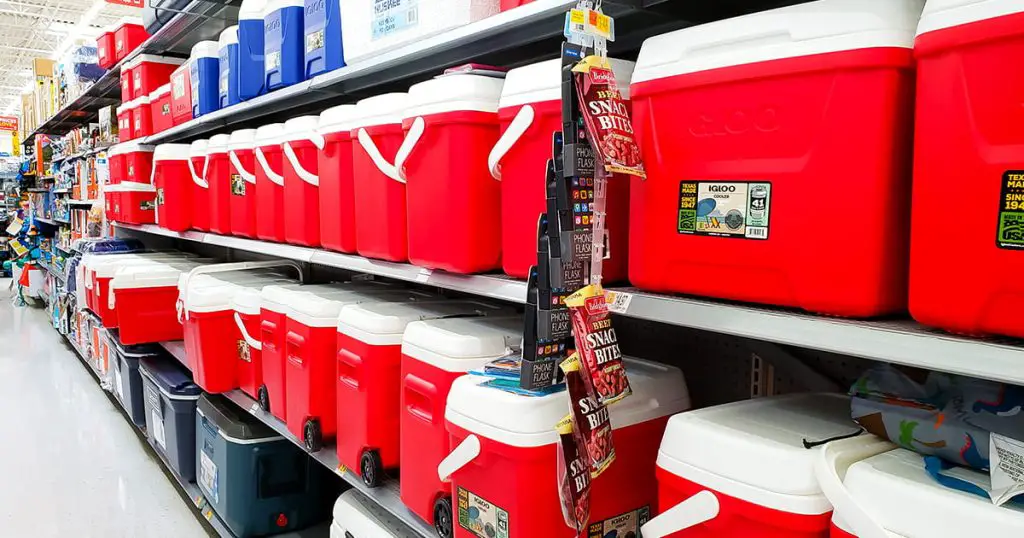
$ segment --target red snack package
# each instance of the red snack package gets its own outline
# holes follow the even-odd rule
[[[568,415],[555,426],[559,436],[557,466],[557,475],[562,511],[566,524],[580,534],[584,533],[589,522],[590,512],[590,475],[588,466],[580,455],[573,431],[572,415]]]
[[[603,290],[597,285],[588,285],[569,296],[565,302],[570,309],[574,338],[580,357],[585,381],[589,391],[600,405],[609,405],[628,396],[631,392],[616,334],[611,322]]]
[[[577,444],[589,467],[591,478],[596,478],[608,468],[615,459],[615,451],[612,439],[612,429],[607,407],[598,403],[587,389],[578,352],[573,354],[560,364],[565,374]]]
[[[623,173],[646,179],[642,160],[630,119],[629,107],[621,95],[613,72],[606,58],[595,56],[589,56],[574,67],[579,104],[590,141],[599,159],[608,173]]]

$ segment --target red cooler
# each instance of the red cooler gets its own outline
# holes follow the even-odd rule
[[[147,137],[153,134],[152,114],[151,99],[147,96],[143,96],[134,100],[135,106],[131,109],[133,125],[132,131],[134,138],[142,138]]]
[[[995,334],[1024,338],[1024,321],[1016,308],[1024,298],[1024,283],[1011,276],[1024,269],[1024,142],[1024,135],[1018,127],[1023,108],[1017,90],[1024,82],[1024,68],[1013,61],[1024,49],[1024,3],[1004,0],[957,2],[931,0],[926,4],[915,46],[918,65],[909,306],[911,315],[921,323],[958,333],[974,335]],[[954,199],[958,224],[947,231],[931,229],[947,215]]]
[[[508,71],[499,105],[501,135],[487,159],[493,177],[501,179],[502,263],[505,274],[519,278],[528,278],[530,267],[537,264],[537,229],[539,216],[546,211],[545,163],[552,157],[552,136],[562,130],[561,113],[561,77],[560,60],[556,59],[529,65]],[[610,259],[604,262],[603,277],[606,283],[625,279],[628,232],[629,188],[627,181],[618,178],[609,182],[607,214],[608,243]],[[633,62],[612,59],[612,63],[618,84],[627,100],[629,83],[633,68]]]
[[[452,509],[450,484],[438,479],[437,466],[452,450],[444,422],[445,406],[452,383],[467,372],[484,366],[490,362],[507,354],[512,346],[518,347],[522,341],[523,321],[521,317],[497,318],[472,317],[418,321],[409,324],[404,334],[402,345],[400,425],[400,490],[402,503],[430,524],[443,525],[445,521],[451,522]]]
[[[255,157],[253,152],[255,141],[256,131],[252,129],[244,129],[232,133],[229,140],[228,151],[230,162],[230,207],[231,233],[236,236],[256,238],[256,192]]]
[[[320,245],[320,208],[319,195],[318,152],[324,148],[324,138],[316,132],[319,121],[318,116],[304,116],[288,120],[284,126],[285,132],[282,147],[285,156],[283,169],[284,183],[284,197],[287,203],[286,211],[278,217],[284,219],[285,239],[288,243],[306,246],[316,247]]]
[[[116,114],[118,122],[118,132],[119,142],[124,143],[133,139],[133,118],[131,109],[133,102],[129,101],[116,108]]]
[[[189,64],[185,63],[177,68],[171,75],[171,108],[173,121],[174,125],[179,125],[187,122],[191,120],[193,116],[192,105],[192,88]]]
[[[396,155],[395,168],[407,182],[408,252],[410,262],[420,266],[460,273],[488,272],[501,267],[501,226],[500,185],[488,171],[487,156],[499,138],[498,105],[504,79],[468,74],[457,74],[433,79],[410,87],[403,124],[407,136]]]
[[[116,185],[108,186],[108,189],[116,189],[120,191],[119,200],[119,206],[116,210],[118,222],[141,225],[142,224],[155,224],[156,220],[156,188],[149,183],[139,183],[126,181]]]
[[[115,47],[115,39],[114,34],[116,29],[116,25],[105,28],[97,39],[98,65],[104,69],[109,69],[117,63]]]
[[[171,84],[165,84],[150,94],[152,123],[153,127],[153,133],[158,134],[174,126],[171,105]]]
[[[153,155],[155,147],[150,145],[144,145],[138,142],[133,142],[119,146],[123,154],[125,175],[124,180],[128,182],[143,183],[152,183],[153,161]]]
[[[147,33],[142,19],[129,17],[125,17],[120,20],[114,31],[114,39],[115,63],[122,60],[149,38],[149,34]]]
[[[208,172],[208,156],[209,142],[205,140],[197,140],[190,143],[189,158],[190,173],[193,184],[193,198],[192,227],[201,231],[209,231],[211,215],[210,206],[211,200],[207,178]]]
[[[135,97],[132,86],[132,70],[135,64],[135,60],[131,60],[122,65],[119,78],[121,90],[121,96],[124,101],[129,101],[135,99]]]
[[[556,478],[558,435],[552,426],[570,411],[567,392],[538,397],[517,395],[481,385],[488,379],[466,374],[454,381],[448,397],[445,418],[453,452],[438,466],[438,475],[451,478],[451,490],[459,501],[453,503],[454,538],[478,538],[488,526],[498,528],[499,518],[507,520],[508,538],[574,538],[578,535],[564,523]],[[685,381],[679,368],[628,358],[625,362],[634,394],[609,408],[617,459],[591,486],[590,536],[639,536],[640,524],[653,510],[658,497],[655,475],[658,446],[670,416],[690,408],[690,400]]]
[[[822,445],[808,450],[806,443],[818,443],[855,434],[861,429],[850,419],[850,398],[837,394],[799,394],[750,400],[679,414],[670,419],[657,459],[658,515],[643,527],[643,537],[707,538],[827,538],[832,506],[823,493],[814,470]],[[862,434],[854,442],[876,444],[879,438]]]
[[[84,270],[82,275],[87,292],[86,297],[86,304],[88,308],[98,315],[102,315],[102,309],[107,307],[108,299],[109,283],[118,269],[122,267],[160,262],[184,261],[195,256],[185,253],[173,251],[169,252],[141,253],[109,254],[91,257],[87,260],[83,259]]]
[[[207,172],[205,178],[209,186],[210,232],[227,235],[231,233],[230,208],[231,204],[231,181],[232,167],[228,153],[228,146],[231,135],[219,134],[210,138],[207,150]]]
[[[105,206],[105,215],[107,220],[115,222],[119,221],[120,198],[121,192],[120,194],[119,184],[105,185],[103,191]]]
[[[186,61],[183,59],[153,55],[144,54],[139,56],[132,61],[132,98],[138,98],[148,96],[169,81],[173,72]]]
[[[284,192],[284,157],[281,145],[284,140],[284,124],[277,123],[263,126],[257,129],[255,142],[256,176],[257,237],[266,241],[285,242],[284,217],[285,213]]]
[[[406,204],[406,184],[392,163],[404,139],[402,124],[402,113],[406,107],[407,93],[390,93],[358,101],[352,122],[353,150],[353,175],[355,186],[355,203],[357,252],[363,256],[397,262],[403,262],[408,260]]]
[[[647,170],[647,180],[631,179],[630,280],[637,287],[655,291],[684,293],[799,308],[830,315],[868,318],[905,309],[910,176],[914,79],[912,50],[914,29],[920,13],[921,0],[863,0],[854,7],[845,0],[822,0],[680,30],[645,41],[632,79],[633,122]],[[822,200],[842,200],[840,215],[856,215],[856,231],[837,240],[830,226],[809,227],[809,209],[821,208]],[[851,159],[851,141],[856,141],[856,157]]]
[[[108,155],[109,184],[114,185],[126,180],[125,151],[131,145],[126,143],[116,145],[110,148]]]
[[[166,261],[132,265],[120,268],[110,282],[108,300],[109,306],[116,311],[119,332],[122,343],[130,345],[179,340],[183,338],[182,326],[177,317],[176,305],[178,297],[177,284],[181,274],[211,260],[194,259],[185,261]]]
[[[157,212],[156,216],[157,224],[166,229],[179,232],[188,231],[192,226],[192,217],[197,208],[193,203],[195,187],[189,166],[190,154],[190,146],[185,144],[162,144],[157,146],[153,155],[153,183],[157,190]]]
[[[260,313],[261,291],[254,288],[243,287],[236,291],[232,299],[232,307],[234,311],[234,319],[241,338],[236,344],[238,349],[237,375],[240,389],[252,398],[258,398],[259,389],[262,384],[262,344],[259,338],[261,319]]]
[[[467,301],[426,301],[411,303],[370,303],[345,307],[337,320],[337,390],[338,430],[346,433],[337,439],[337,450],[339,462],[355,471],[369,487],[375,487],[383,483],[385,471],[399,467],[399,424],[401,412],[401,394],[402,338],[407,325],[415,321],[457,316],[502,315],[512,311],[491,304]]]
[[[320,239],[323,248],[346,253],[354,253],[356,248],[355,201],[352,160],[353,156],[353,144],[350,125],[356,109],[356,105],[340,105],[324,111],[320,116],[318,131],[323,136],[324,144],[323,150],[319,154]]]

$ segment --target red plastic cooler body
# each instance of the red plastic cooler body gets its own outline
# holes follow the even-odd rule
[[[105,207],[105,214],[108,221],[119,221],[120,192],[114,191],[109,189],[104,191]]]
[[[278,242],[285,242],[284,216],[285,212],[284,202],[285,198],[283,186],[272,181],[262,166],[258,165],[256,169],[257,182],[256,186],[257,228],[257,235],[259,239]],[[284,158],[281,146],[262,146],[261,150],[268,164],[274,173],[283,174]]]
[[[128,69],[123,67],[122,68],[119,78],[121,89],[121,94],[125,102],[135,99],[135,95],[133,91],[132,82],[132,69]]]
[[[353,173],[355,184],[355,202],[357,252],[362,256],[397,262],[408,261],[408,242],[406,208],[406,185],[389,177],[380,171],[360,144],[353,143]],[[404,139],[404,132],[399,124],[364,127],[373,140],[384,159],[392,163]],[[354,130],[353,138],[358,135],[358,130]]]
[[[759,538],[828,538],[832,511],[816,515],[806,515],[784,512],[761,506],[713,491],[718,500],[720,507],[718,516],[704,523],[679,532],[669,534],[665,538],[749,538],[755,536]],[[656,473],[658,484],[658,514],[662,513],[698,493],[710,490],[705,486],[692,482],[658,467]]]
[[[109,300],[110,288],[112,277],[97,277],[94,282],[95,306],[94,311],[101,319],[103,327],[110,329],[118,327],[117,314],[116,310],[109,305]]]
[[[202,231],[210,231],[211,219],[211,202],[210,189],[196,183],[193,178],[192,183],[193,206],[192,221],[193,228]],[[203,176],[210,177],[208,170],[208,160],[203,157],[194,157],[190,158],[193,167],[197,174],[202,178]]]
[[[231,219],[230,215],[231,195],[231,183],[232,167],[227,152],[219,153],[210,153],[208,159],[208,166],[206,178],[209,185],[209,197],[210,231],[215,233],[226,234],[231,234]]]
[[[238,355],[237,372],[239,388],[253,399],[258,398],[258,390],[263,382],[262,359],[262,351],[251,347],[242,340],[238,345]],[[259,335],[262,317],[258,314],[238,314],[249,335]]]
[[[174,64],[144,61],[132,69],[132,98],[136,98],[147,96],[169,81],[172,74],[179,66]]]
[[[325,134],[325,147],[319,154],[319,164],[320,236],[322,247],[332,250],[347,253],[356,253],[355,199],[353,169],[353,142],[350,132]]]
[[[148,184],[151,182],[153,162],[153,151],[135,151],[124,155],[125,177],[125,181]]]
[[[175,69],[171,77],[171,108],[174,125],[179,125],[191,120],[193,116],[192,103],[192,95],[189,64],[187,63]]]
[[[282,421],[286,420],[287,398],[285,390],[286,368],[285,362],[287,327],[287,316],[282,313],[272,311],[264,308],[261,312],[260,338],[262,343],[262,360],[263,381],[270,405],[270,412],[276,417]]]
[[[113,31],[106,31],[97,38],[98,63],[101,68],[105,69],[109,69],[116,64],[115,40]]]
[[[133,115],[131,109],[123,108],[117,113],[118,125],[118,133],[119,141],[123,143],[134,139],[133,132]]]
[[[285,158],[283,163],[284,177],[284,197],[287,203],[284,213],[277,216],[284,219],[285,239],[287,243],[313,247],[320,246],[320,214],[319,187],[302,179],[289,160]],[[285,143],[291,146],[298,161],[307,172],[316,175],[318,170],[318,148],[312,142],[292,140]]]
[[[131,52],[148,39],[149,35],[146,31],[144,26],[136,24],[123,24],[114,31],[115,63],[122,60]]]
[[[187,160],[161,160],[154,163],[154,183],[157,190],[157,221],[160,226],[166,229],[179,232],[188,231],[192,225],[192,216],[196,209],[193,203],[193,197],[195,186],[189,170]]]
[[[256,238],[256,198],[255,185],[246,181],[241,173],[240,173],[231,162],[230,197],[230,211],[231,233],[236,236]],[[255,165],[255,158],[252,150],[235,150],[235,154],[239,162],[247,173],[253,173]]]
[[[132,224],[155,224],[156,220],[156,192],[155,191],[126,191],[118,194],[119,203],[115,203],[118,218],[120,222]]]
[[[869,48],[735,66],[638,83],[632,86],[633,121],[647,171],[647,180],[632,178],[629,277],[634,286],[651,291],[676,292],[793,307],[835,316],[870,317],[904,309],[906,296],[907,234],[903,233],[909,221],[910,154],[914,77],[912,51],[900,48]],[[729,218],[698,214],[710,202],[732,208],[729,192],[767,195],[766,226],[734,227]],[[836,235],[837,218],[852,217],[853,232]],[[819,225],[814,213],[827,211],[829,225]],[[851,140],[856,140],[856,158],[851,158]]]
[[[286,423],[290,432],[298,438],[305,440],[304,430],[307,420],[318,419],[323,440],[333,439],[337,431],[337,419],[335,369],[335,357],[337,353],[337,327],[309,327],[289,318],[287,322],[285,376],[287,398],[286,405]]]
[[[130,288],[118,289],[116,293],[116,307],[119,313],[119,335],[123,344],[130,345],[180,340],[184,337],[183,328],[177,317],[176,304],[178,297],[178,288],[173,286],[150,288]]]
[[[118,154],[110,155],[108,160],[110,185],[117,184],[126,179],[126,156],[120,153]]]
[[[1024,82],[1024,68],[1006,60],[1024,52],[1024,14],[1014,14],[921,34],[915,43],[918,66],[909,306],[911,315],[919,322],[953,332],[972,335],[993,334],[1024,337],[1024,324],[1017,307],[1024,299],[1024,286],[1019,279],[1001,276],[1017,274],[1024,269],[1024,152],[1024,134],[1019,127],[1023,110],[1017,90]],[[951,198],[956,200],[957,226],[936,227],[949,214]],[[989,279],[979,274],[981,266],[993,272]]]
[[[404,165],[407,182],[408,254],[410,262],[418,266],[460,273],[476,273],[498,269],[501,264],[501,186],[488,171],[488,154],[499,138],[498,114],[473,111],[457,111],[423,116],[425,128],[421,137]],[[411,118],[402,123],[407,133],[415,120]]]
[[[141,138],[153,135],[152,113],[151,104],[147,103],[138,103],[140,104],[131,110],[133,124],[132,131],[134,138]]]
[[[171,93],[166,93],[151,103],[151,111],[153,126],[153,130],[154,134],[162,132],[174,126],[174,121],[172,113],[172,102]]]
[[[371,345],[344,334],[337,333],[337,430],[345,433],[337,437],[337,453],[339,461],[357,473],[361,473],[360,461],[363,453],[369,450],[377,450],[384,469],[393,469],[399,466],[399,433],[401,390],[401,345]]]
[[[838,526],[833,522],[831,525],[831,529],[829,535],[830,538],[859,538],[855,535],[847,532]]]
[[[211,393],[222,393],[238,388],[238,342],[241,336],[233,318],[234,310],[208,312],[189,312],[189,318],[185,321],[186,351],[191,358],[194,380],[205,391]],[[189,348],[190,340],[193,348]]]

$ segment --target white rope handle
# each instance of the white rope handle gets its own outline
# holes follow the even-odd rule
[[[234,312],[234,320],[243,337],[243,338],[250,347],[258,351],[262,351],[262,342],[252,337],[248,332],[238,312]]]
[[[861,538],[888,538],[889,534],[850,494],[843,483],[847,471],[852,464],[896,448],[893,444],[879,439],[875,442],[866,444],[863,436],[831,442],[820,448],[815,460],[814,471],[822,492],[833,506],[836,514]]]
[[[188,160],[188,166],[194,183],[201,188],[208,189],[209,185],[205,178],[208,161],[208,156],[204,156],[203,173],[201,178],[196,172],[193,161],[191,157]]]
[[[291,164],[297,175],[304,181],[314,186],[319,187],[319,176],[306,170],[302,165],[290,144],[290,142],[285,142],[283,145],[283,150],[288,160]]]
[[[497,180],[501,181],[501,172],[500,161],[515,144],[525,133],[529,129],[535,118],[535,111],[531,105],[523,105],[509,126],[501,136],[492,149],[488,157],[488,167],[492,176]]]
[[[284,178],[283,175],[277,174],[270,166],[260,146],[255,149],[255,154],[257,161],[270,181],[279,186],[283,186],[284,182]]]
[[[245,169],[237,155],[236,151],[230,149],[229,154],[229,158],[239,175],[248,183],[255,184],[256,180],[256,176]]]
[[[423,135],[425,128],[425,120],[421,117],[417,117],[413,122],[405,138],[396,155],[394,167],[403,180],[408,180],[404,168],[405,162],[408,158]]]
[[[379,170],[388,177],[394,180],[404,184],[405,180],[399,174],[395,166],[387,161],[380,152],[373,140],[364,128],[359,128],[357,139],[364,150]]]

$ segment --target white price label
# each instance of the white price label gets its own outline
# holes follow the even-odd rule
[[[605,291],[606,301],[609,312],[620,314],[627,314],[633,295],[625,292]]]
[[[153,409],[151,413],[151,426],[154,438],[157,443],[162,449],[166,450],[166,440],[163,420],[157,410]]]

